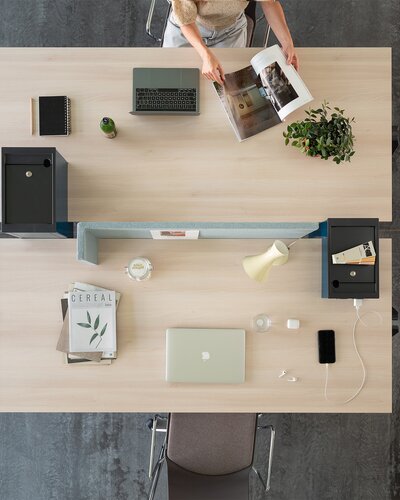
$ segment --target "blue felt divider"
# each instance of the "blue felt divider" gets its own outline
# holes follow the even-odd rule
[[[80,222],[77,226],[77,260],[93,264],[98,264],[98,239],[152,239],[150,230],[199,230],[199,238],[218,239],[280,239],[291,238],[296,239],[301,238],[318,229],[319,223],[301,222],[294,223],[264,222],[260,223],[202,222],[105,222]]]

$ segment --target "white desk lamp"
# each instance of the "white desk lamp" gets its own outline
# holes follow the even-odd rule
[[[244,257],[242,264],[245,271],[249,277],[257,281],[262,282],[267,279],[271,267],[285,264],[288,260],[289,256],[289,249],[281,240],[275,240],[272,246],[264,253],[257,255]]]

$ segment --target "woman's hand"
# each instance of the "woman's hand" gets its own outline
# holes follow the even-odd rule
[[[283,51],[285,54],[287,58],[287,64],[292,64],[297,71],[299,70],[299,60],[295,49],[293,43],[289,43],[291,44],[283,45],[282,47]]]
[[[211,50],[207,47],[202,38],[196,23],[186,24],[181,26],[181,31],[190,44],[194,47],[202,59],[203,63],[202,69],[202,73],[207,79],[218,82],[222,86],[225,79],[222,66]]]
[[[225,79],[224,72],[222,66],[219,61],[211,51],[208,49],[203,58],[202,74],[209,80],[215,81],[221,85],[223,85]]]

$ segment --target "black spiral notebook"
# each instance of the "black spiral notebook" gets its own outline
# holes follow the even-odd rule
[[[70,134],[70,99],[66,96],[43,96],[39,98],[39,135],[51,135],[66,136]]]

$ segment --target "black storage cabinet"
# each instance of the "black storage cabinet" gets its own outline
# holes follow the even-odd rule
[[[1,232],[24,238],[46,238],[73,237],[73,224],[68,222],[68,163],[55,148],[2,148],[1,183]]]
[[[327,219],[326,224],[326,237],[322,237],[322,297],[343,299],[352,298],[362,299],[367,298],[379,298],[379,220],[374,218],[360,218],[358,219]],[[374,266],[362,265],[332,264],[332,255],[359,245],[372,240],[376,253],[376,261]]]

